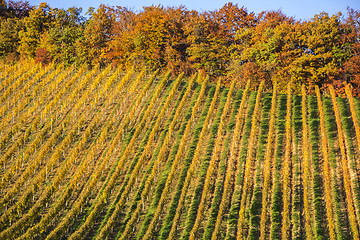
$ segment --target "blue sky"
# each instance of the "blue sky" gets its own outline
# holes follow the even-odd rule
[[[267,0],[242,0],[240,1],[231,1],[232,2],[239,5],[239,7],[243,6],[247,8],[248,12],[253,12],[258,13],[265,10],[280,10],[287,15],[294,17],[298,20],[306,20],[323,11],[329,13],[330,15],[338,13],[340,11],[346,13],[347,5],[356,10],[360,10],[360,0],[303,0],[299,1],[287,0],[275,0],[271,1]],[[202,11],[219,9],[226,3],[230,1],[218,0],[141,0],[101,0],[90,1],[88,0],[66,1],[56,0],[48,0],[47,3],[52,7],[63,8],[65,9],[74,6],[83,8],[83,13],[85,13],[89,7],[93,7],[97,8],[101,3],[113,6],[117,5],[127,7],[132,9],[135,11],[140,11],[143,6],[148,6],[162,4],[160,5],[173,7],[174,6],[185,5],[190,10],[195,10]],[[30,5],[37,5],[44,1],[38,0],[29,0]]]

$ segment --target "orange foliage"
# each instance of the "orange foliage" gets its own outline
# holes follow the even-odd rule
[[[35,62],[44,64],[46,65],[50,63],[51,61],[51,57],[49,53],[46,49],[42,48],[38,48],[35,54],[36,55],[35,58]]]

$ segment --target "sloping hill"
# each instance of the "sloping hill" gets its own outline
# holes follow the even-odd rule
[[[346,98],[338,98],[330,87],[331,96],[322,96],[318,90],[316,96],[298,95],[276,93],[276,85],[272,92],[263,92],[262,84],[256,92],[235,88],[235,81],[228,87],[210,84],[208,78],[200,76],[187,79],[182,76],[174,78],[167,74],[115,70],[110,68],[89,70],[49,66],[45,67],[29,65],[1,66],[0,93],[0,178],[0,239],[281,239],[359,239],[360,209],[359,177],[360,173],[360,99],[353,98],[348,90]]]

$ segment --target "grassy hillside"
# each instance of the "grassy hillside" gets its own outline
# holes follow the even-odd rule
[[[273,92],[263,92],[263,84],[256,92],[235,88],[235,82],[228,88],[210,84],[208,78],[199,76],[187,79],[180,76],[176,78],[156,72],[123,72],[112,68],[90,70],[47,66],[19,65],[9,66],[1,65],[0,74],[0,239],[359,239],[360,213],[360,131],[359,126],[360,100],[349,95],[345,98],[338,98],[330,87],[331,96],[323,96],[318,91],[316,96],[307,96],[303,88],[303,95],[279,94],[274,87]]]

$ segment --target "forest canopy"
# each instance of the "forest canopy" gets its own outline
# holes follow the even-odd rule
[[[350,83],[355,95],[360,96],[360,11],[349,7],[346,13],[331,15],[325,12],[316,15],[309,20],[297,20],[280,11],[264,11],[258,14],[248,11],[246,7],[227,2],[221,9],[201,12],[188,9],[184,6],[177,7],[151,6],[145,7],[140,11],[134,11],[125,7],[101,5],[97,9],[91,8],[84,14],[81,8],[72,7],[66,10],[51,7],[45,2],[33,7],[26,1],[6,1],[0,0],[0,58],[7,62],[31,60],[45,64],[52,62],[68,65],[77,64],[85,64],[90,68],[97,65],[101,67],[111,64],[115,66],[170,70],[175,74],[183,72],[189,76],[198,70],[215,78],[221,77],[225,84],[229,79],[236,79],[241,87],[251,78],[254,89],[261,81],[265,81],[267,88],[271,88],[275,81],[283,91],[289,80],[293,82],[294,92],[299,92],[303,83],[311,93],[318,86],[323,89],[332,84],[339,93],[343,93],[344,83]]]

